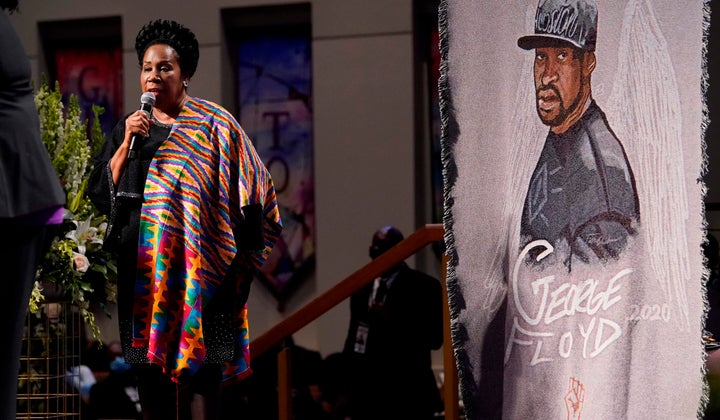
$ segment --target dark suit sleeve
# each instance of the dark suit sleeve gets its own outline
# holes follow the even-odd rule
[[[41,139],[40,126],[31,83],[31,67],[20,40],[5,12],[0,9],[0,218],[12,218],[22,216],[47,208],[64,205],[66,200],[65,194],[46,148]]]
[[[436,350],[442,347],[444,335],[443,302],[443,293],[440,281],[427,275],[426,288],[427,322],[427,326],[428,344],[432,350]]]

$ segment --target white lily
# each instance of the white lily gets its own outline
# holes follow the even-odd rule
[[[80,222],[72,220],[76,227],[76,229],[67,233],[65,237],[71,240],[77,244],[78,251],[82,254],[85,254],[86,250],[86,243],[93,243],[102,244],[103,240],[98,234],[98,228],[91,226],[92,217],[88,217],[88,219]]]

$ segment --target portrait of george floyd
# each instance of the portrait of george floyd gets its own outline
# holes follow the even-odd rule
[[[595,54],[598,16],[596,7],[590,1],[583,5],[544,0],[538,7],[534,33],[520,37],[517,44],[521,49],[534,51],[533,76],[537,114],[542,123],[549,128],[542,151],[532,175],[525,200],[521,222],[521,247],[540,239],[547,240],[562,257],[564,265],[571,271],[573,259],[586,263],[618,258],[626,245],[628,237],[636,233],[639,220],[639,206],[634,176],[622,144],[611,128],[604,113],[592,96],[592,75],[597,63]]]
[[[469,418],[557,418],[580,419],[633,418],[693,418],[703,405],[703,262],[700,244],[704,237],[702,184],[704,105],[704,23],[709,12],[701,0],[680,6],[670,0],[601,2],[593,0],[531,0],[474,2],[469,0],[441,1],[441,71],[440,88],[446,199],[444,220],[449,258],[448,287],[453,326],[452,338],[459,371],[461,395]],[[526,392],[541,387],[542,393]]]

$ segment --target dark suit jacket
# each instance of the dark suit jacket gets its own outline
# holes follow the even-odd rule
[[[0,11],[0,218],[13,218],[65,203],[65,195],[40,136],[38,115],[30,82],[31,74],[30,64],[18,36],[11,25],[11,21],[5,12]]]
[[[402,264],[388,291],[384,306],[378,310],[370,310],[368,303],[373,287],[372,282],[351,297],[351,318],[344,351],[354,366],[353,389],[353,404],[356,409],[353,419],[360,418],[411,418],[416,419],[431,418],[433,412],[441,410],[439,393],[432,370],[432,351],[441,348],[443,341],[443,299],[442,286],[437,279]],[[361,354],[353,351],[359,323],[367,324],[368,330],[365,352]],[[395,407],[398,411],[392,412]]]

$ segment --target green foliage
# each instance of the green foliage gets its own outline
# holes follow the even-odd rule
[[[42,282],[49,282],[59,286],[79,309],[84,321],[92,329],[94,339],[100,339],[100,332],[90,307],[92,301],[104,306],[109,301],[114,301],[116,286],[116,267],[112,256],[103,250],[102,246],[107,224],[104,215],[100,214],[86,195],[86,189],[92,166],[92,158],[102,144],[103,135],[98,116],[104,111],[102,107],[93,106],[93,121],[88,139],[88,122],[82,118],[79,102],[75,94],[70,96],[65,110],[58,82],[52,90],[44,80],[34,96],[40,122],[41,135],[66,194],[67,200],[63,225],[38,269],[36,287],[31,296],[30,309],[34,314],[43,298]]]

